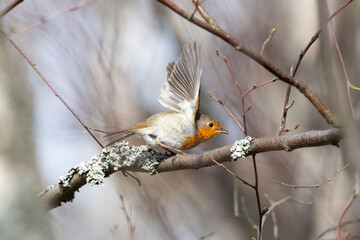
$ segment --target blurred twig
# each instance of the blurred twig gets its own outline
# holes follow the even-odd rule
[[[36,66],[36,64],[31,61],[25,54],[15,43],[12,39],[8,37],[5,33],[1,31],[0,34],[2,33],[5,37],[22,56],[30,65],[50,89],[54,94],[65,106],[73,115],[82,125],[86,130],[100,146],[100,147],[104,148],[104,147],[91,131],[89,129],[88,125],[81,120],[80,118],[61,96],[52,86],[50,83],[39,70]]]
[[[119,194],[122,205],[122,207],[121,208],[124,213],[124,215],[126,219],[128,225],[129,233],[130,237],[129,238],[130,240],[134,240],[135,238],[134,233],[135,235],[135,225],[133,225],[131,217],[131,206],[128,214],[128,212],[127,212],[123,196]]]
[[[200,240],[203,240],[215,234],[217,232],[215,231],[212,232],[201,237]]]
[[[27,32],[40,25],[49,21],[65,14],[69,12],[74,11],[80,8],[89,4],[90,0],[83,0],[76,5],[72,7],[59,11],[46,17],[41,18],[40,20],[30,25],[19,30],[12,27],[11,29],[13,33],[13,34],[18,35],[23,34]]]
[[[212,155],[210,157],[213,162],[222,168],[230,174],[242,182],[246,185],[247,185],[253,188],[255,186],[251,184],[238,176],[226,167],[225,165],[221,164],[214,159]]]
[[[348,210],[351,206],[359,194],[358,177],[358,175],[356,175],[355,178],[355,186],[353,186],[352,190],[352,194],[349,200],[345,206],[345,207],[339,216],[337,226],[336,233],[337,231],[337,240],[340,240],[341,232],[341,222]]]
[[[244,180],[228,169],[225,165],[221,164],[214,159],[212,155],[210,157],[212,161],[225,170],[230,174],[236,178],[241,181],[246,185],[250,187],[255,190],[258,208],[259,220],[259,226],[262,226],[262,218],[266,211],[264,211],[261,209],[261,205],[259,191],[258,176],[258,172],[256,162],[255,154],[252,155],[254,173],[255,177],[255,182],[254,184],[250,184],[250,183]],[[258,239],[262,239],[262,227],[261,227],[257,229],[258,231]]]
[[[352,101],[351,99],[350,88],[350,82],[347,71],[345,65],[340,48],[339,47],[335,32],[333,24],[333,23],[330,19],[330,26],[336,49],[339,57],[344,75],[346,81],[347,87],[347,91],[348,99],[350,107],[353,116],[354,118],[355,114]],[[324,3],[326,7],[326,12],[328,17],[330,17],[330,11],[326,0],[324,2]]]
[[[8,13],[19,4],[23,2],[25,0],[15,0],[11,3],[4,9],[0,12],[0,19]]]
[[[273,227],[273,233],[276,239],[278,239],[278,226],[277,219],[275,213],[275,211],[269,211],[265,214],[267,215],[270,214],[272,219]],[[275,203],[270,197],[268,194],[264,194],[264,197],[267,199],[271,206],[272,205]],[[266,216],[264,216],[264,223],[266,220]]]
[[[327,20],[313,36],[310,40],[306,47],[302,50],[298,58],[298,60],[294,69],[292,72],[291,77],[294,78],[300,65],[303,58],[306,53],[315,41],[319,38],[320,34],[323,30],[329,21],[345,8],[348,4],[349,4],[354,0],[349,0],[343,5],[327,19]],[[289,84],[288,88],[287,89],[286,95],[284,103],[283,115],[282,117],[281,124],[277,132],[278,135],[281,135],[284,130],[286,126],[286,123],[287,113],[289,109],[288,107],[292,84]]]
[[[319,240],[320,239],[326,234],[329,232],[334,231],[336,231],[338,226],[335,226],[331,227],[327,229],[316,237],[315,240]],[[360,223],[360,219],[353,219],[355,220],[350,220],[342,223],[341,222],[340,227],[342,227],[352,224]]]
[[[227,32],[222,29],[218,26],[213,26],[195,17],[190,18],[191,15],[179,7],[170,0],[156,0],[163,4],[179,15],[198,26],[217,36],[235,48],[235,50],[239,51],[251,58],[276,76],[281,80],[289,84],[294,86],[307,98],[330,125],[336,127],[340,127],[340,123],[335,115],[330,112],[330,111],[322,102],[312,91],[304,81],[295,78],[280,70],[280,69],[264,58],[258,53],[250,49],[237,40],[231,35]]]
[[[275,202],[272,201],[270,206],[269,207],[267,211],[264,215],[263,223],[262,227],[264,225],[268,215],[273,212],[274,209],[278,206],[288,201],[293,201],[299,204],[306,205],[312,205],[315,203],[311,202],[306,202],[295,199],[292,196],[288,196]],[[274,228],[274,236],[278,237],[277,236],[275,230]],[[275,223],[274,224],[275,226]]]
[[[265,48],[268,43],[272,38],[275,33],[275,28],[273,28],[270,33],[268,37],[264,42],[262,45],[260,52],[260,55],[263,55],[263,53],[265,49]]]
[[[298,188],[318,188],[322,185],[328,182],[331,182],[333,178],[341,172],[347,167],[348,167],[350,163],[347,163],[345,166],[340,169],[335,171],[331,176],[325,179],[320,183],[315,185],[293,185],[281,182],[277,180],[272,181],[275,183],[281,184],[280,185],[289,187]]]
[[[224,107],[224,108],[237,124],[241,130],[241,131],[245,133],[245,131],[243,127],[241,125],[238,120],[223,103],[222,100],[219,99],[212,95],[213,94],[209,91],[208,93],[210,97],[214,99]]]

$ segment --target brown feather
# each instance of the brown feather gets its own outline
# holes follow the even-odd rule
[[[146,122],[142,122],[138,124],[121,130],[120,131],[112,132],[108,134],[105,135],[104,138],[107,143],[106,142],[106,146],[109,146],[115,143],[116,142],[120,141],[133,135],[136,134],[138,129],[146,128],[148,125],[148,123]]]

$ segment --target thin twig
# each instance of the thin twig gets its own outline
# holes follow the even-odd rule
[[[239,83],[234,73],[229,65],[226,57],[221,55],[218,48],[217,50],[216,48],[216,53],[219,58],[223,60],[223,61],[226,65],[232,77],[232,78],[236,85],[239,91],[241,97],[242,95],[242,91]]]
[[[244,111],[242,115],[245,116],[245,115],[248,111],[252,109],[253,106],[251,105],[249,105],[245,111]]]
[[[255,191],[256,195],[257,202],[259,214],[259,225],[257,226],[262,226],[262,218],[265,213],[265,211],[262,211],[261,208],[260,198],[259,193],[258,176],[256,162],[255,155],[252,155],[254,172],[255,178],[255,183],[254,185],[249,183],[238,176],[227,168],[225,165],[221,164],[214,159],[212,155],[210,157],[212,161],[225,170],[230,174],[236,178],[241,181],[246,185],[250,186]],[[262,240],[262,227],[258,227],[260,228],[257,228],[258,234],[258,238],[256,238]]]
[[[119,226],[118,225],[114,225],[110,230],[111,235],[111,239],[114,240],[114,236],[115,232],[118,228]]]
[[[266,219],[266,215],[270,214],[271,216],[272,221],[273,225],[273,230],[274,228],[273,232],[275,237],[278,238],[278,225],[276,216],[275,211],[271,211],[267,210],[269,211],[265,214],[263,221],[263,226]],[[269,195],[265,193],[264,196],[268,201],[270,204],[271,207],[275,202],[271,199]]]
[[[211,25],[216,26],[218,25],[214,18],[209,14],[207,12],[201,5],[205,0],[200,1],[196,0],[192,0],[195,6],[195,10],[194,12],[195,14],[196,10],[199,12],[202,17],[207,23]],[[194,15],[193,13],[192,18]]]
[[[259,221],[258,238],[256,239],[262,240],[262,220],[263,216],[265,213],[261,208],[260,196],[259,192],[258,173],[257,168],[255,155],[252,155],[253,166],[255,178],[254,190],[255,190],[257,202],[258,207]]]
[[[297,123],[294,128],[290,129],[284,129],[280,135],[284,134],[285,133],[290,132],[290,131],[298,129],[298,128],[300,125],[301,124]],[[294,103],[294,102],[295,101],[291,102]],[[289,107],[291,107],[290,105]]]
[[[218,162],[214,159],[212,155],[210,157],[213,162],[225,170],[233,176],[242,182],[246,185],[250,186],[250,187],[254,188],[254,185],[251,184],[246,181],[238,176],[230,170],[224,165]]]
[[[268,43],[272,38],[275,33],[275,28],[273,28],[270,33],[268,37],[264,42],[262,45],[260,52],[260,55],[263,55],[263,53],[265,49],[265,48]]]
[[[201,237],[200,240],[203,240],[215,234],[217,232],[215,231],[212,232]]]
[[[273,212],[274,209],[280,205],[288,201],[293,201],[299,204],[306,205],[312,205],[315,203],[313,202],[307,202],[295,199],[291,196],[288,196],[275,202],[272,202],[268,209],[268,210],[264,215],[262,229],[264,225],[268,215]],[[275,234],[275,230],[274,233],[275,237],[276,236]]]
[[[299,79],[293,77],[282,71],[268,60],[264,58],[257,52],[252,50],[247,47],[242,43],[236,39],[230,34],[219,27],[220,26],[215,27],[195,17],[190,18],[190,14],[185,11],[179,7],[170,0],[156,0],[176,13],[194,24],[204,29],[214,35],[222,39],[230,45],[234,47],[235,50],[240,52],[251,58],[277,77],[284,82],[290,84],[294,86],[307,98],[323,117],[329,125],[336,127],[340,127],[340,122],[337,117],[337,116],[333,114],[325,104],[316,96],[305,82]]]
[[[130,240],[134,240],[135,238],[134,233],[135,235],[135,225],[132,224],[131,215],[131,206],[128,214],[128,212],[127,212],[123,196],[121,195],[119,195],[120,198],[122,203],[122,207],[121,208],[124,213],[124,215],[126,219],[128,225],[129,233],[130,237],[129,238]]]
[[[319,240],[321,238],[326,234],[329,232],[334,231],[336,231],[338,226],[337,225],[332,227],[331,227],[327,229],[316,237],[315,240]],[[360,223],[360,219],[353,219],[355,220],[350,220],[342,223],[341,222],[340,227],[343,227],[350,224]]]
[[[228,113],[233,119],[237,124],[241,130],[243,133],[244,131],[244,129],[239,122],[237,118],[235,118],[233,114],[230,111],[223,103],[221,100],[212,95],[213,94],[209,91],[208,93],[210,97],[214,99],[221,104]]]
[[[312,45],[319,37],[320,34],[323,30],[329,21],[345,8],[348,4],[349,4],[354,0],[349,0],[343,5],[326,20],[320,28],[313,36],[310,40],[306,47],[302,50],[299,56],[298,60],[294,69],[292,72],[291,77],[295,77],[296,74],[299,67],[304,56]],[[288,106],[291,90],[292,85],[289,85],[287,89],[286,95],[284,103],[283,116],[281,121],[281,125],[278,130],[277,133],[278,135],[282,135],[281,134],[285,128],[286,125],[287,113],[289,109],[285,106]]]
[[[334,22],[330,21],[330,26],[336,49],[339,57],[344,75],[346,81],[347,87],[347,91],[348,99],[350,107],[352,114],[353,118],[355,116],[355,112],[353,106],[352,99],[351,101],[350,86],[350,82],[349,78],[345,65],[340,48],[339,47],[338,43],[334,29],[333,23]],[[326,7],[327,16],[330,17],[330,11],[326,0],[324,3]]]
[[[355,186],[353,186],[352,190],[352,194],[349,200],[345,206],[343,210],[340,214],[338,219],[337,230],[336,228],[337,236],[337,240],[340,240],[341,232],[341,222],[349,208],[350,208],[352,204],[359,194],[358,177],[358,175],[356,175],[355,178]]]
[[[11,3],[4,9],[0,12],[0,19],[8,13],[19,4],[23,2],[25,0],[16,0]]]
[[[223,56],[220,54],[218,49],[216,49],[216,53],[223,61],[226,65],[231,75],[233,80],[238,88],[241,99],[242,114],[243,122],[244,126],[243,131],[245,135],[246,137],[247,135],[247,126],[246,122],[245,107],[245,102],[243,94],[239,83],[236,77],[229,64],[228,63],[227,58],[224,56]]]
[[[1,31],[2,33],[9,41],[13,46],[23,57],[30,65],[45,83],[47,85],[57,98],[61,99],[60,100],[65,106],[73,115],[82,125],[86,130],[101,147],[104,148],[104,147],[96,137],[91,132],[87,126],[80,118],[75,112],[66,102],[52,86],[49,82],[39,70],[36,66],[36,64],[31,61],[25,54],[15,43],[12,39],[8,37],[5,33]]]
[[[345,166],[340,169],[335,171],[331,176],[325,179],[320,183],[315,185],[293,185],[281,182],[277,180],[272,181],[275,183],[281,184],[280,185],[289,187],[298,188],[318,188],[322,185],[326,183],[328,183],[332,181],[332,179],[346,168],[348,167],[350,163],[347,163]]]
[[[246,217],[244,217],[246,221],[252,225],[256,225],[258,227],[254,222],[254,221],[251,217],[248,210],[247,209],[245,201],[245,199],[246,198],[242,197],[240,199],[243,212],[245,216]]]
[[[59,11],[46,17],[41,18],[40,20],[30,25],[19,30],[16,29],[12,27],[11,30],[15,35],[20,35],[25,33],[35,28],[40,25],[49,21],[65,14],[69,12],[74,11],[80,8],[85,6],[90,3],[90,0],[83,0],[76,5],[72,7]],[[10,38],[12,37],[11,35]]]
[[[243,94],[243,97],[247,96],[249,93],[256,89],[266,85],[270,83],[274,82],[278,80],[277,76],[276,78],[270,80],[258,85],[256,84],[253,85],[253,87]]]

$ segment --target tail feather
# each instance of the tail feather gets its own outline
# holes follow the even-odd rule
[[[106,146],[109,146],[115,143],[116,142],[120,141],[133,135],[136,134],[138,129],[147,127],[149,123],[143,122],[140,123],[134,126],[118,131],[109,133],[104,136],[104,139],[106,143]]]
[[[104,136],[104,139],[106,143],[106,147],[107,147],[115,143],[116,142],[120,141],[131,136],[135,134],[136,133],[131,131],[125,130],[120,130],[122,131],[113,132],[108,134]]]

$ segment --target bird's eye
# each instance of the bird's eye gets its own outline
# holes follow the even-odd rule
[[[212,128],[213,127],[213,123],[209,123],[208,126]]]

